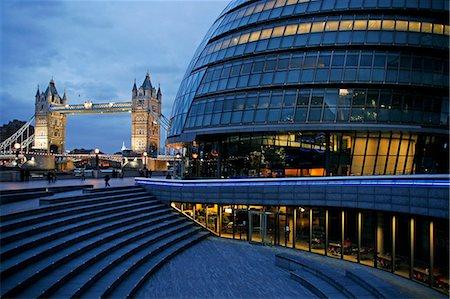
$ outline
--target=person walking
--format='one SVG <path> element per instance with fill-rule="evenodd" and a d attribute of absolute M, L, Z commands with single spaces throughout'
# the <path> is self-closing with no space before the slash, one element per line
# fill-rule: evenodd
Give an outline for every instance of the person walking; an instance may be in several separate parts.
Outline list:
<path fill-rule="evenodd" d="M 105 188 L 110 186 L 109 182 L 110 178 L 110 177 L 107 173 L 107 176 L 106 174 L 104 178 L 105 184 Z"/>
<path fill-rule="evenodd" d="M 80 172 L 81 180 L 84 181 L 85 181 L 85 173 L 84 169 L 81 169 Z"/>

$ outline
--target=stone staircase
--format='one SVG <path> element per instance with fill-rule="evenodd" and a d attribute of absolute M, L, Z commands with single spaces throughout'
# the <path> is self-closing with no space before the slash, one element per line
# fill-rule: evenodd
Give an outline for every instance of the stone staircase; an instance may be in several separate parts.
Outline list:
<path fill-rule="evenodd" d="M 2 216 L 1 223 L 0 273 L 2 298 L 29 298 L 33 297 L 50 298 L 67 298 L 118 297 L 122 298 L 133 296 L 158 268 L 178 253 L 199 241 L 207 237 L 209 233 L 186 218 L 157 200 L 138 186 L 123 188 L 93 189 L 81 195 L 60 197 L 56 196 L 41 199 L 41 208 Z"/>
<path fill-rule="evenodd" d="M 297 281 L 319 298 L 406 298 L 410 296 L 404 294 L 388 282 L 366 271 L 359 269 L 349 269 L 345 270 L 339 267 L 327 265 L 309 258 L 296 255 L 286 254 L 275 254 L 275 265 L 289 271 L 290 278 Z"/>

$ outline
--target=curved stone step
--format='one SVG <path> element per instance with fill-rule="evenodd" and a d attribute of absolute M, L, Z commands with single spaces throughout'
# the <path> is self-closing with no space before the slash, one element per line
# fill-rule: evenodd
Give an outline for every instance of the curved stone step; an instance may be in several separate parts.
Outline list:
<path fill-rule="evenodd" d="M 175 225 L 160 232 L 149 235 L 133 244 L 125 243 L 116 244 L 114 248 L 116 250 L 112 255 L 102 256 L 98 259 L 93 267 L 85 267 L 77 270 L 75 274 L 65 278 L 64 286 L 60 281 L 59 289 L 53 294 L 55 286 L 51 286 L 42 296 L 47 298 L 49 294 L 53 297 L 72 297 L 76 298 L 83 297 L 93 297 L 92 292 L 99 292 L 101 287 L 113 282 L 114 279 L 117 278 L 131 260 L 135 259 L 140 255 L 149 253 L 154 248 L 166 243 L 176 235 L 192 227 L 192 223 L 188 223 L 183 220 Z M 85 294 L 90 292 L 92 294 Z"/>
<path fill-rule="evenodd" d="M 139 227 L 132 232 L 119 233 L 101 239 L 89 240 L 79 243 L 38 262 L 31 265 L 24 271 L 19 272 L 7 278 L 2 284 L 2 291 L 8 290 L 1 296 L 4 297 L 35 297 L 41 294 L 35 290 L 44 287 L 48 287 L 48 283 L 41 283 L 47 278 L 51 280 L 56 280 L 59 275 L 54 276 L 55 271 L 61 271 L 68 268 L 65 266 L 69 265 L 69 271 L 73 269 L 74 265 L 83 264 L 85 260 L 90 260 L 89 256 L 94 257 L 103 252 L 108 255 L 111 254 L 110 249 L 115 243 L 132 244 L 151 234 L 175 223 L 177 219 L 166 221 L 162 223 L 156 224 L 153 230 Z M 40 291 L 43 292 L 45 288 Z"/>
<path fill-rule="evenodd" d="M 20 239 L 43 232 L 47 231 L 73 223 L 84 220 L 101 216 L 113 214 L 113 213 L 121 210 L 123 211 L 135 208 L 148 206 L 150 204 L 157 204 L 155 200 L 149 201 L 145 198 L 137 198 L 113 204 L 107 204 L 104 206 L 96 206 L 94 210 L 87 209 L 80 213 L 72 213 L 68 216 L 58 217 L 44 222 L 32 227 L 24 227 L 14 231 L 7 232 L 0 240 L 0 244 L 8 244 Z"/>
<path fill-rule="evenodd" d="M 125 298 L 130 291 L 131 293 L 132 287 L 138 282 L 131 283 L 136 280 L 136 271 L 140 268 L 145 267 L 149 261 L 160 254 L 167 257 L 168 253 L 165 250 L 175 244 L 191 236 L 200 232 L 203 229 L 199 227 L 195 227 L 190 230 L 183 231 L 164 240 L 167 242 L 163 244 L 156 244 L 160 246 L 154 246 L 147 254 L 137 255 L 133 255 L 132 258 L 126 261 L 125 265 L 122 266 L 121 273 L 111 272 L 106 276 L 102 283 L 96 285 L 95 290 L 90 289 L 91 292 L 84 293 L 82 297 L 89 298 L 100 295 L 101 298 Z M 99 286 L 107 286 L 103 293 L 99 293 Z"/>
<path fill-rule="evenodd" d="M 96 225 L 101 225 L 105 223 L 124 220 L 128 217 L 136 217 L 143 214 L 155 211 L 164 211 L 169 212 L 170 210 L 163 205 L 156 202 L 156 204 L 150 203 L 144 208 L 141 205 L 134 209 L 128 209 L 124 211 L 120 210 L 110 214 L 99 217 L 85 219 L 85 220 L 68 224 L 62 228 L 58 227 L 52 230 L 39 233 L 21 239 L 9 244 L 2 246 L 0 255 L 2 262 L 7 261 L 12 258 L 21 254 L 27 250 L 36 248 L 41 245 L 53 242 L 57 239 L 63 239 L 70 240 L 69 235 L 75 233 L 85 230 L 95 228 Z"/>
<path fill-rule="evenodd" d="M 55 211 L 67 208 L 85 205 L 84 201 L 73 201 L 71 202 L 58 204 L 45 206 L 35 209 L 27 210 L 13 213 L 4 215 L 2 215 L 2 223 L 6 223 L 9 221 L 14 220 L 21 217 L 32 215 L 36 215 L 40 213 L 43 213 L 51 211 Z M 105 198 L 114 199 L 114 192 L 113 194 L 106 192 L 104 194 L 100 194 L 99 198 Z M 125 195 L 131 193 L 125 192 Z M 147 194 L 149 193 L 144 192 Z"/>
<path fill-rule="evenodd" d="M 138 280 L 133 286 L 132 288 L 125 297 L 127 298 L 131 298 L 135 297 L 137 293 L 142 287 L 151 277 L 156 271 L 172 258 L 181 252 L 195 244 L 200 241 L 206 238 L 210 235 L 210 232 L 202 231 L 197 234 L 191 236 L 184 240 L 177 243 L 170 247 L 168 251 L 160 253 L 160 257 L 157 256 L 153 258 L 155 262 L 151 264 L 147 263 L 140 268 L 142 269 L 146 269 L 145 273 L 141 273 L 141 274 Z M 134 273 L 134 275 L 138 276 L 138 273 Z"/>
<path fill-rule="evenodd" d="M 94 221 L 100 225 L 90 227 L 90 230 L 83 230 L 83 233 L 78 235 L 72 235 L 66 234 L 61 238 L 55 239 L 49 242 L 39 246 L 32 246 L 31 243 L 29 250 L 24 251 L 13 259 L 2 261 L 2 271 L 0 274 L 2 280 L 25 268 L 35 262 L 39 261 L 48 256 L 61 251 L 68 247 L 81 242 L 89 238 L 100 237 L 117 229 L 124 229 L 128 226 L 140 225 L 144 227 L 148 224 L 165 219 L 171 219 L 176 217 L 176 215 L 170 213 L 171 209 L 159 209 L 157 205 L 151 209 L 148 209 L 147 213 L 138 217 L 134 215 L 127 217 L 123 214 L 120 214 L 115 217 L 115 222 L 110 223 L 111 219 L 102 219 Z M 139 211 L 140 213 L 144 211 Z"/>
<path fill-rule="evenodd" d="M 120 202 L 129 199 L 133 199 L 139 197 L 143 198 L 147 197 L 153 199 L 155 198 L 150 196 L 146 192 L 141 192 L 136 194 L 124 194 L 120 196 L 106 196 L 94 199 L 88 202 L 81 202 L 75 207 L 70 206 L 66 207 L 63 205 L 59 205 L 57 210 L 45 211 L 44 212 L 42 208 L 31 210 L 35 213 L 28 215 L 19 216 L 13 219 L 14 220 L 5 221 L 4 222 L 2 218 L 2 226 L 1 224 L 2 233 L 6 233 L 35 223 L 39 223 L 43 220 L 47 220 L 56 218 L 61 217 L 65 215 L 70 215 L 79 212 L 85 211 L 90 209 L 89 207 L 101 206 L 107 204 L 113 204 L 116 202 Z"/>

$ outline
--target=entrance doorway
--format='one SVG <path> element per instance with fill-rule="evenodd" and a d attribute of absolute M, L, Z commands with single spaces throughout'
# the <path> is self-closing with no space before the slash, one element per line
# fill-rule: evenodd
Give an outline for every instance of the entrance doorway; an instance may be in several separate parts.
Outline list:
<path fill-rule="evenodd" d="M 275 221 L 275 213 L 266 211 L 248 210 L 249 233 L 249 241 L 258 243 L 267 244 L 274 244 Z"/>

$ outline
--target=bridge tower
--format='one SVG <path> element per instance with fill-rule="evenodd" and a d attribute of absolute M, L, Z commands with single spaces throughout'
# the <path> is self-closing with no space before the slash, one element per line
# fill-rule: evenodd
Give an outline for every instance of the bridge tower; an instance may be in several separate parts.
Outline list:
<path fill-rule="evenodd" d="M 162 94 L 159 86 L 157 91 L 152 85 L 148 71 L 145 78 L 145 79 L 141 86 L 138 89 L 135 81 L 133 86 L 132 93 L 132 150 L 139 153 L 147 152 L 151 156 L 158 155 L 160 144 L 160 126 L 158 120 L 161 116 L 161 112 Z M 158 119 L 154 119 L 156 115 Z"/>
<path fill-rule="evenodd" d="M 65 140 L 66 115 L 58 112 L 51 112 L 51 106 L 56 107 L 66 106 L 67 102 L 67 98 L 65 92 L 62 98 L 59 95 L 56 89 L 53 79 L 52 78 L 45 92 L 40 92 L 39 87 L 38 87 L 35 98 L 35 129 L 34 148 L 45 150 L 49 153 L 64 153 Z"/>

